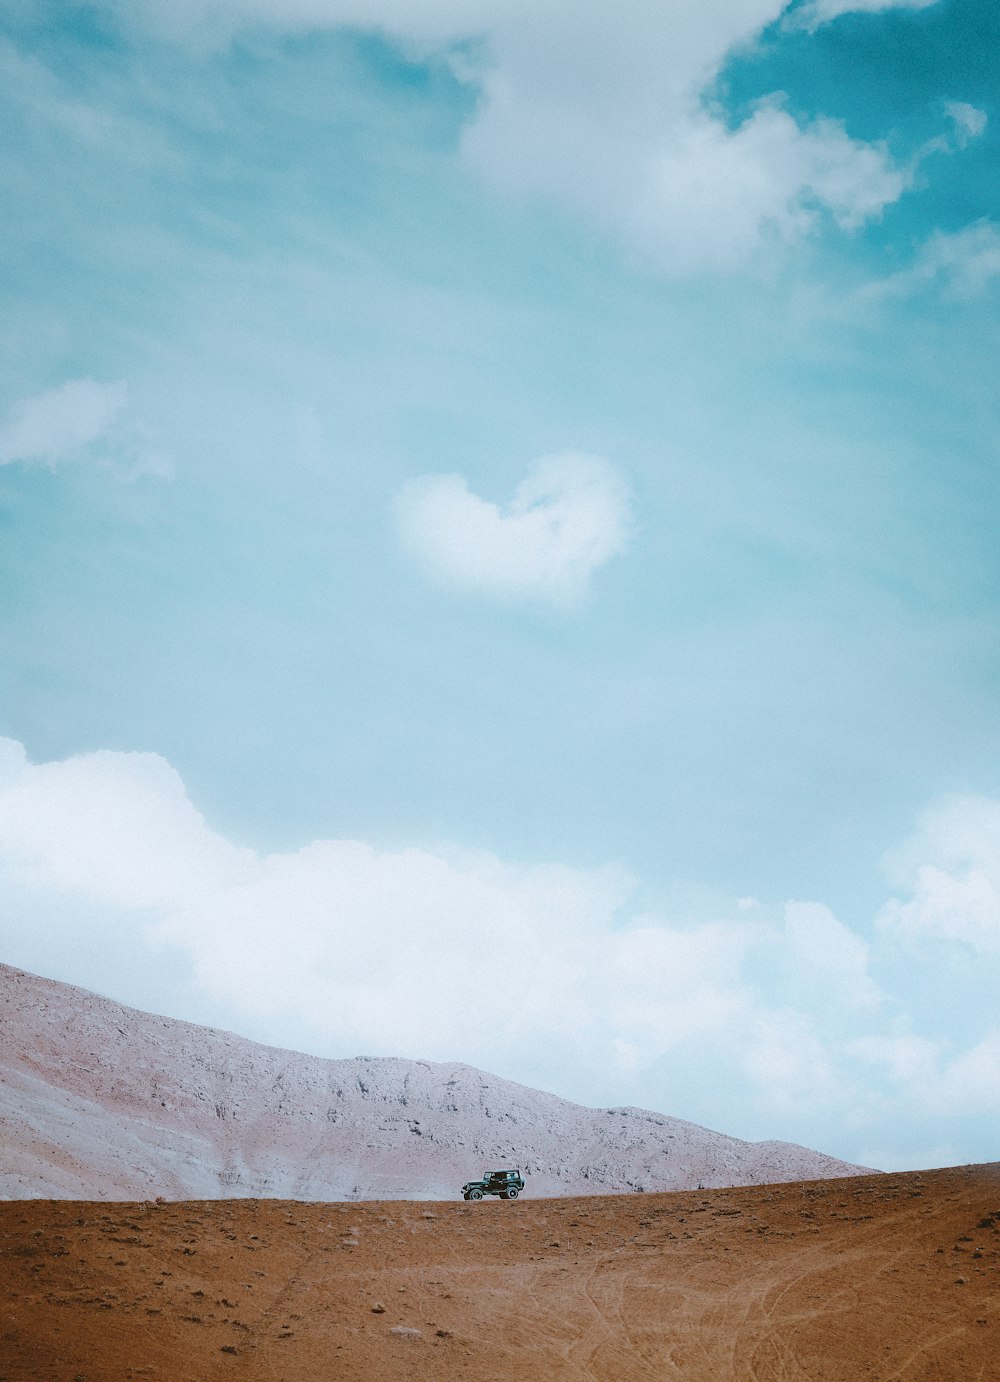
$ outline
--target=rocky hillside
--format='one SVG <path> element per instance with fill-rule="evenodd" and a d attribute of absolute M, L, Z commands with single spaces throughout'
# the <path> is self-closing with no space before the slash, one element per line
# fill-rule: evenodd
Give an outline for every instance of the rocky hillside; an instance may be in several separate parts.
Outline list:
<path fill-rule="evenodd" d="M 133 1010 L 86 991 L 0 965 L 0 1198 L 155 1198 L 277 1197 L 307 1200 L 455 1198 L 463 1181 L 495 1164 L 522 1167 L 529 1196 L 667 1190 L 835 1177 L 864 1170 L 788 1143 L 746 1143 L 671 1117 L 627 1107 L 595 1110 L 459 1065 L 392 1059 L 327 1060 L 260 1045 L 232 1034 Z"/>

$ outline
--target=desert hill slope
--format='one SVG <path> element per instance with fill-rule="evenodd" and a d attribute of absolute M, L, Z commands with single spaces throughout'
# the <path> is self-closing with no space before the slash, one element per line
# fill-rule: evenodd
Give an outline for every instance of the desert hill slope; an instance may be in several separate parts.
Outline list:
<path fill-rule="evenodd" d="M 126 1378 L 190 1382 L 325 1382 L 364 1378 L 376 1382 L 757 1382 L 969 1382 L 997 1378 L 1000 1283 L 1000 1164 L 789 1184 L 656 1194 L 438 1204 L 401 1201 L 335 1205 L 246 1199 L 132 1204 L 42 1200 L 0 1202 L 0 1378 L 5 1382 L 122 1382 Z"/>
<path fill-rule="evenodd" d="M 138 1011 L 83 990 L 0 965 L 0 1198 L 171 1199 L 270 1197 L 315 1201 L 405 1198 L 455 1198 L 463 1181 L 497 1163 L 521 1166 L 530 1196 L 666 1190 L 828 1178 L 864 1170 L 782 1141 L 749 1143 L 670 1117 L 633 1108 L 593 1110 L 462 1065 L 383 1058 L 328 1060 L 260 1045 L 236 1035 Z"/>

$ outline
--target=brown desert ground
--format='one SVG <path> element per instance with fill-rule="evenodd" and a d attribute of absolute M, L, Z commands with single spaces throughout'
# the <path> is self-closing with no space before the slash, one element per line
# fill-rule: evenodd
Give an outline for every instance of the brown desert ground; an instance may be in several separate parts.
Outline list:
<path fill-rule="evenodd" d="M 242 1200 L 127 1203 L 27 1200 L 0 1203 L 0 1379 L 94 1382 L 141 1378 L 212 1382 L 216 1379 L 329 1382 L 333 1379 L 607 1379 L 881 1379 L 997 1379 L 1000 1370 L 1000 1163 L 982 1166 L 720 1190 L 515 1201 L 319 1203 Z"/>

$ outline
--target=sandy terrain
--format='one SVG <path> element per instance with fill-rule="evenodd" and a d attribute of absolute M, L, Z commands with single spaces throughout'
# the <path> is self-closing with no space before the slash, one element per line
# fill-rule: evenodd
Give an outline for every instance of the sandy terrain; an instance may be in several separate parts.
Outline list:
<path fill-rule="evenodd" d="M 0 1382 L 108 1382 L 145 1377 L 162 1381 L 388 1379 L 482 1379 L 705 1379 L 940 1379 L 963 1382 L 1000 1376 L 1000 1164 L 987 1166 L 729 1190 L 506 1202 L 319 1204 L 271 1200 L 126 1204 L 36 1200 L 0 1203 Z"/>
<path fill-rule="evenodd" d="M 257 1044 L 237 1035 L 140 1012 L 84 990 L 0 966 L 0 1198 L 106 1199 L 270 1197 L 295 1200 L 450 1199 L 463 1182 L 494 1165 L 518 1165 L 535 1195 L 654 1191 L 839 1176 L 863 1169 L 786 1142 L 747 1142 L 673 1117 L 636 1108 L 591 1109 L 463 1065 L 388 1058 L 328 1060 Z"/>

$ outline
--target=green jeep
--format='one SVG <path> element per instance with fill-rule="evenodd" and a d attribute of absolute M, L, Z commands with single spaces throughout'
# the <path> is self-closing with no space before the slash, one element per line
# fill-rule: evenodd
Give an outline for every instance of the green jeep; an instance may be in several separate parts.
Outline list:
<path fill-rule="evenodd" d="M 483 1179 L 468 1182 L 462 1187 L 463 1199 L 477 1201 L 487 1195 L 496 1195 L 504 1199 L 516 1199 L 525 1186 L 519 1169 L 490 1171 Z"/>

